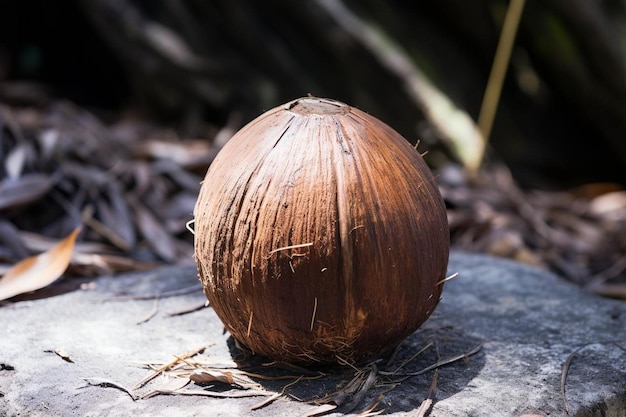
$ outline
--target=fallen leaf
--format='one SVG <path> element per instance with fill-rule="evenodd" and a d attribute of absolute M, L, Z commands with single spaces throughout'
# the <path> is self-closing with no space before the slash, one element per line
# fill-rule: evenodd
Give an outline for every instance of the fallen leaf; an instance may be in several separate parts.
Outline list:
<path fill-rule="evenodd" d="M 197 311 L 208 307 L 209 305 L 208 301 L 204 301 L 198 304 L 191 305 L 181 309 L 167 313 L 168 316 L 176 316 L 183 315 Z"/>
<path fill-rule="evenodd" d="M 70 356 L 64 349 L 60 348 L 57 348 L 52 351 L 55 353 L 55 354 L 64 360 L 68 362 L 73 363 L 73 361 Z"/>
<path fill-rule="evenodd" d="M 235 383 L 233 376 L 231 372 L 214 370 L 196 370 L 190 375 L 189 379 L 195 382 L 199 383 L 220 382 L 225 384 L 234 385 Z"/>
<path fill-rule="evenodd" d="M 5 162 L 5 169 L 7 173 L 8 178 L 13 179 L 17 179 L 21 176 L 27 156 L 29 150 L 29 146 L 24 143 L 20 143 L 11 150 L 6 157 Z"/>
<path fill-rule="evenodd" d="M 171 141 L 156 139 L 149 139 L 144 141 L 139 141 L 135 150 L 140 156 L 156 159 L 168 159 L 174 162 L 178 165 L 185 167 L 207 161 L 212 156 L 217 152 L 214 148 L 207 140 L 193 140 Z"/>
<path fill-rule="evenodd" d="M 99 200 L 97 206 L 103 222 L 107 226 L 122 239 L 124 246 L 119 246 L 123 249 L 128 250 L 134 248 L 137 239 L 134 228 L 130 208 L 127 203 L 122 194 L 122 186 L 116 182 L 110 182 L 103 189 L 106 198 Z"/>
<path fill-rule="evenodd" d="M 162 259 L 168 262 L 175 262 L 175 248 L 173 240 L 170 234 L 166 231 L 162 225 L 162 221 L 158 220 L 149 210 L 134 197 L 129 197 L 132 205 L 135 211 L 137 225 L 139 229 L 149 245 L 153 248 L 155 253 Z"/>
<path fill-rule="evenodd" d="M 0 182 L 0 209 L 11 209 L 28 204 L 41 198 L 52 188 L 57 181 L 57 176 L 52 176 L 41 174 L 28 174 L 16 179 L 6 178 Z"/>
<path fill-rule="evenodd" d="M 324 404 L 309 411 L 302 415 L 302 417 L 311 417 L 329 413 L 330 411 L 335 410 L 338 406 L 334 404 Z"/>
<path fill-rule="evenodd" d="M 76 238 L 82 228 L 79 226 L 65 238 L 54 246 L 49 250 L 39 255 L 27 258 L 16 264 L 6 272 L 0 281 L 0 301 L 16 295 L 40 289 L 49 285 L 58 279 L 64 272 L 67 268 L 70 262 Z"/>
<path fill-rule="evenodd" d="M 626 210 L 626 191 L 616 191 L 610 193 L 604 194 L 593 199 L 589 206 L 589 210 L 596 215 L 608 215 L 612 214 L 617 215 L 621 214 L 621 218 L 624 218 L 624 210 Z"/>

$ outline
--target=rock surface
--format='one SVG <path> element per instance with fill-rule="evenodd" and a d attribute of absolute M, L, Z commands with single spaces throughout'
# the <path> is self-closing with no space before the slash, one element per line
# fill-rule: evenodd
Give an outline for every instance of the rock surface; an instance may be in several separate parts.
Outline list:
<path fill-rule="evenodd" d="M 378 398 L 377 410 L 384 409 L 383 415 L 415 415 L 437 377 L 431 416 L 512 416 L 530 415 L 626 416 L 626 303 L 604 299 L 587 294 L 550 274 L 507 261 L 484 256 L 453 253 L 449 270 L 460 275 L 447 283 L 439 307 L 423 327 L 403 342 L 395 357 L 359 364 L 360 373 L 347 366 L 322 369 L 324 377 L 299 382 L 285 389 L 287 395 L 253 412 L 250 408 L 266 400 L 267 396 L 232 398 L 172 395 L 137 398 L 156 389 L 170 389 L 184 379 L 160 376 L 135 391 L 130 389 L 150 373 L 144 363 L 166 363 L 187 351 L 207 346 L 203 353 L 193 358 L 227 365 L 242 354 L 209 307 L 180 316 L 170 314 L 203 303 L 194 268 L 170 268 L 138 274 L 99 278 L 80 289 L 26 302 L 15 299 L 0 306 L 0 416 L 168 416 L 172 415 L 199 416 L 295 416 L 322 410 L 320 405 L 298 401 L 294 397 L 313 401 L 336 391 L 358 374 L 364 382 L 368 375 L 378 375 L 377 383 L 355 395 L 362 401 L 350 396 L 328 415 L 362 411 Z M 216 382 L 205 385 L 192 383 L 183 389 L 228 396 L 278 392 L 295 379 L 273 380 L 251 378 L 252 389 L 244 390 Z M 262 375 L 303 375 L 300 369 L 283 370 L 275 365 L 254 368 Z M 251 357 L 241 363 L 250 367 L 264 361 Z M 427 369 L 440 362 L 439 370 Z M 144 297 L 161 293 L 159 298 Z"/>

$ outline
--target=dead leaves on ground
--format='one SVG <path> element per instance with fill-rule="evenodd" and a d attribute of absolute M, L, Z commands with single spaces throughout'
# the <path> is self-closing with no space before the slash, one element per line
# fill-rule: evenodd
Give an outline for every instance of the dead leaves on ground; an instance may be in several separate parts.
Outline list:
<path fill-rule="evenodd" d="M 330 373 L 314 372 L 300 374 L 270 365 L 264 367 L 265 371 L 255 372 L 245 369 L 231 359 L 218 359 L 202 353 L 210 346 L 204 346 L 187 352 L 166 363 L 149 363 L 145 365 L 150 370 L 147 376 L 131 387 L 99 378 L 84 378 L 89 385 L 114 388 L 123 391 L 134 400 L 144 400 L 159 395 L 202 396 L 222 398 L 264 397 L 266 398 L 250 406 L 251 411 L 265 407 L 282 398 L 306 403 L 312 406 L 302 417 L 314 417 L 334 411 L 353 413 L 360 408 L 356 415 L 362 417 L 379 415 L 384 411 L 380 405 L 386 394 L 394 390 L 408 379 L 434 370 L 428 393 L 415 393 L 417 406 L 415 413 L 416 417 L 427 415 L 435 400 L 437 381 L 440 367 L 464 360 L 480 351 L 480 345 L 458 355 L 440 359 L 436 343 L 431 341 L 407 359 L 396 363 L 394 354 L 380 370 L 382 358 L 359 367 L 347 364 L 340 368 L 331 369 Z M 339 382 L 336 390 L 314 398 L 301 398 L 293 392 L 301 383 L 314 383 L 318 379 L 320 388 L 328 381 Z M 406 369 L 410 363 L 427 350 L 437 351 L 438 361 L 418 371 Z M 268 388 L 271 381 L 273 387 L 283 385 L 279 389 Z M 364 404 L 367 397 L 371 399 Z"/>
<path fill-rule="evenodd" d="M 615 184 L 590 184 L 579 188 L 561 192 L 534 190 L 521 190 L 506 167 L 497 165 L 490 166 L 471 178 L 457 166 L 449 165 L 442 169 L 438 178 L 438 183 L 447 207 L 452 243 L 453 247 L 512 259 L 556 272 L 561 276 L 591 291 L 602 295 L 626 299 L 626 210 L 626 190 Z"/>
<path fill-rule="evenodd" d="M 11 265 L 36 252 L 29 244 L 29 238 L 58 241 L 77 224 L 85 225 L 76 252 L 82 255 L 80 259 L 74 258 L 71 264 L 73 275 L 90 276 L 121 272 L 166 264 L 192 263 L 193 238 L 184 227 L 191 218 L 201 178 L 218 150 L 210 140 L 221 132 L 220 128 L 199 123 L 198 139 L 182 139 L 173 131 L 130 116 L 122 118 L 107 126 L 92 114 L 67 102 L 51 102 L 45 107 L 12 107 L 0 103 L 0 274 Z M 79 246 L 84 243 L 90 247 L 87 251 Z"/>

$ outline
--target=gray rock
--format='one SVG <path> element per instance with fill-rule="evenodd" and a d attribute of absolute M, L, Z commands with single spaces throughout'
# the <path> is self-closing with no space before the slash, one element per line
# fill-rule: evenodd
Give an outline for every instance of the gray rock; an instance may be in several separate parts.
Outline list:
<path fill-rule="evenodd" d="M 626 303 L 595 297 L 545 272 L 495 258 L 455 253 L 451 259 L 449 271 L 461 274 L 446 285 L 441 304 L 425 325 L 402 343 L 388 366 L 389 354 L 377 362 L 378 380 L 354 408 L 354 413 L 363 410 L 394 382 L 398 385 L 384 395 L 376 407 L 387 415 L 414 415 L 428 393 L 436 374 L 431 365 L 451 360 L 437 370 L 436 393 L 430 416 L 474 416 L 567 415 L 562 390 L 571 416 L 626 416 Z M 144 273 L 100 278 L 80 289 L 35 300 L 6 302 L 0 309 L 0 416 L 122 416 L 219 415 L 292 416 L 319 409 L 317 405 L 283 397 L 255 412 L 249 409 L 268 397 L 219 398 L 173 395 L 160 395 L 144 399 L 133 399 L 118 387 L 130 388 L 151 372 L 142 364 L 168 362 L 186 351 L 209 345 L 200 357 L 224 363 L 242 355 L 210 308 L 172 317 L 167 313 L 203 303 L 204 296 L 198 287 L 195 269 L 178 267 Z M 356 374 L 351 367 L 324 367 L 325 377 L 298 382 L 286 391 L 295 397 L 311 400 L 336 391 Z M 258 389 L 280 391 L 290 380 L 271 381 L 252 379 L 259 387 L 246 391 L 215 383 L 213 388 L 190 384 L 185 390 L 220 392 L 226 395 L 249 393 Z M 140 395 L 168 383 L 162 376 L 131 393 Z M 299 370 L 282 370 L 275 366 L 256 369 L 265 375 L 298 374 Z M 241 363 L 251 367 L 264 361 L 253 356 Z M 351 408 L 349 397 L 336 411 L 345 412 Z M 62 348 L 72 362 L 66 361 L 53 350 Z M 165 294 L 157 300 L 137 298 L 151 294 Z M 190 291 L 174 296 L 169 292 L 191 287 Z M 371 361 L 358 365 L 365 370 L 372 369 Z M 147 321 L 141 322 L 156 307 L 156 314 Z M 409 360 L 426 345 L 424 352 Z"/>

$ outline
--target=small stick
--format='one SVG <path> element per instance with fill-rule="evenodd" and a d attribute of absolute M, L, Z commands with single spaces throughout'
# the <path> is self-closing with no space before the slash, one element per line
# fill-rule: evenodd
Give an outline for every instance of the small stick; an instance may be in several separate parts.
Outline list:
<path fill-rule="evenodd" d="M 572 361 L 576 355 L 580 348 L 579 348 L 569 355 L 564 364 L 562 370 L 560 385 L 560 389 L 563 402 L 566 415 L 570 416 L 569 409 L 565 389 L 566 382 L 568 371 Z"/>
<path fill-rule="evenodd" d="M 143 318 L 136 322 L 137 325 L 144 323 L 148 321 L 156 315 L 158 311 L 159 299 L 160 298 L 155 298 L 152 310 Z"/>
<path fill-rule="evenodd" d="M 203 346 L 195 350 L 187 352 L 182 355 L 174 360 L 158 368 L 152 373 L 143 379 L 135 385 L 132 389 L 133 390 L 139 389 L 166 370 L 180 362 L 182 359 L 186 359 L 194 356 L 198 354 L 203 352 L 209 345 Z"/>
<path fill-rule="evenodd" d="M 267 399 L 261 402 L 254 405 L 249 409 L 253 410 L 256 410 L 262 408 L 271 403 L 280 397 L 283 396 L 287 388 L 296 384 L 302 380 L 304 376 L 300 376 L 295 380 L 287 384 L 282 388 L 281 392 L 278 392 L 271 396 Z"/>
<path fill-rule="evenodd" d="M 208 301 L 206 301 L 199 304 L 173 311 L 167 313 L 168 316 L 177 316 L 186 314 L 190 313 L 206 308 L 210 305 Z"/>
<path fill-rule="evenodd" d="M 83 378 L 88 384 L 93 386 L 108 387 L 117 389 L 122 391 L 128 394 L 134 402 L 138 399 L 137 395 L 135 394 L 129 389 L 124 386 L 113 381 L 103 379 L 99 378 Z"/>
<path fill-rule="evenodd" d="M 428 349 L 433 346 L 432 342 L 427 343 L 424 347 L 414 354 L 409 358 L 403 361 L 394 371 L 390 373 L 382 371 L 380 372 L 381 374 L 390 375 L 394 375 L 398 373 L 404 366 L 413 360 Z"/>
<path fill-rule="evenodd" d="M 444 359 L 419 371 L 410 373 L 400 374 L 405 377 L 417 376 L 425 373 L 429 371 L 440 367 L 457 361 L 468 357 L 479 352 L 482 348 L 482 342 L 475 347 L 469 351 L 456 356 L 450 358 Z"/>
<path fill-rule="evenodd" d="M 520 20 L 523 12 L 525 0 L 512 0 L 509 5 L 506 13 L 501 34 L 497 46 L 493 63 L 485 91 L 478 118 L 478 126 L 484 141 L 482 146 L 486 146 L 490 136 L 504 81 Z M 472 168 L 478 169 L 484 155 L 484 149 L 477 166 Z"/>
<path fill-rule="evenodd" d="M 179 391 L 162 389 L 157 389 L 145 395 L 155 396 L 160 394 L 165 395 L 197 396 L 224 398 L 243 398 L 247 397 L 270 396 L 274 395 L 274 393 L 268 391 L 254 390 L 249 390 L 241 392 L 221 392 L 202 390 L 183 390 Z"/>
<path fill-rule="evenodd" d="M 384 374 L 385 371 L 389 370 L 391 365 L 394 362 L 402 347 L 402 345 L 400 344 L 398 345 L 397 345 L 389 359 L 388 359 L 384 369 L 386 370 L 379 373 Z"/>

